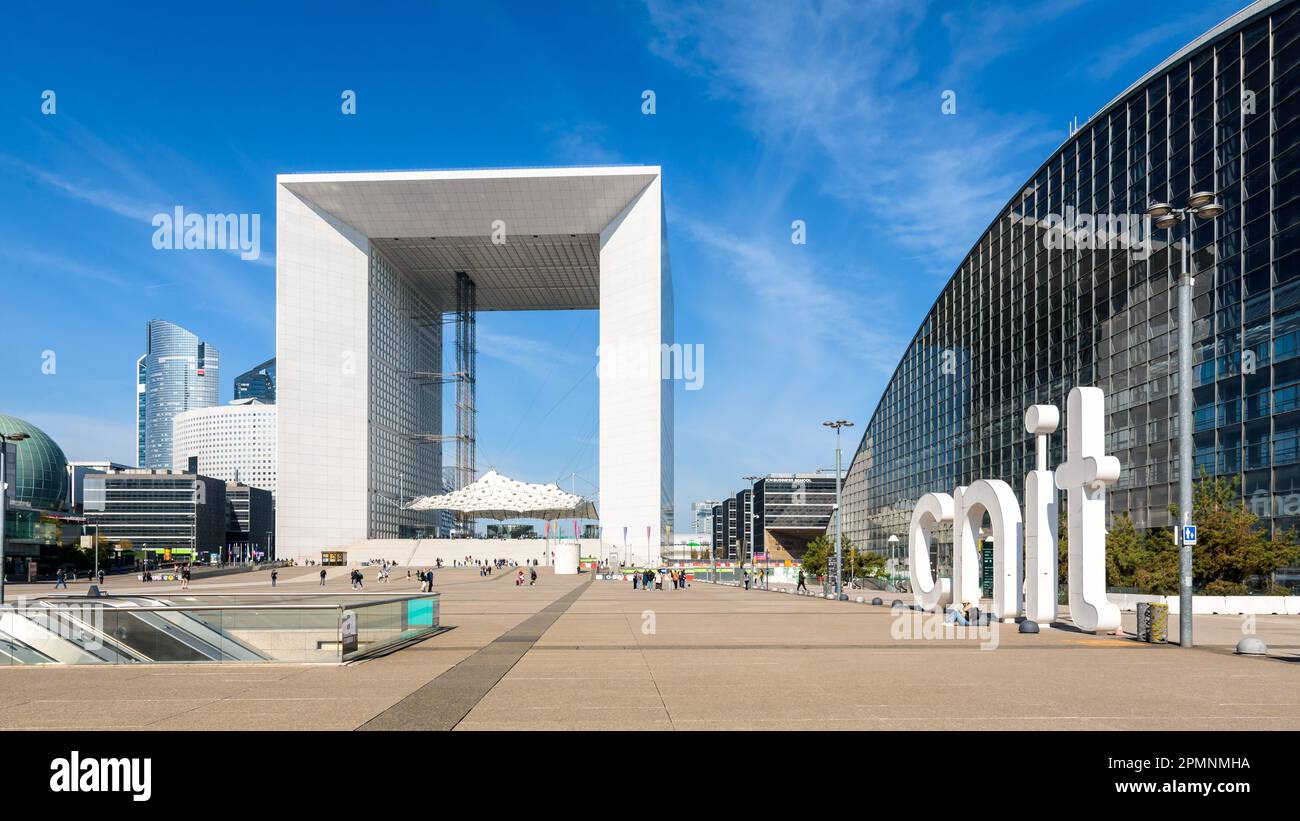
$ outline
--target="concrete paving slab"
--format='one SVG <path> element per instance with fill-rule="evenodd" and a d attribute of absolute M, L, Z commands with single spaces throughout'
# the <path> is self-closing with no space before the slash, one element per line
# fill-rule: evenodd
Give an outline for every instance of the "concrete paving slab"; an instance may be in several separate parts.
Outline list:
<path fill-rule="evenodd" d="M 827 729 L 890 730 L 925 729 L 1300 729 L 1300 617 L 1260 616 L 1251 625 L 1273 648 L 1266 659 L 1231 654 L 1244 622 L 1236 616 L 1197 616 L 1197 649 L 1146 645 L 1125 637 L 1095 636 L 1061 625 L 1027 637 L 1008 624 L 998 631 L 996 649 L 982 650 L 980 638 L 896 640 L 899 614 L 882 607 L 704 585 L 681 591 L 635 591 L 620 583 L 554 575 L 543 567 L 538 586 L 516 587 L 507 573 L 481 578 L 474 569 L 438 570 L 443 621 L 454 629 L 384 657 L 348 666 L 273 665 L 45 667 L 0 667 L 0 728 L 225 729 L 444 728 L 498 730 L 527 729 Z M 195 582 L 194 589 L 233 593 L 260 588 L 257 573 Z M 282 569 L 280 585 L 310 592 L 318 568 Z M 417 592 L 418 584 L 396 573 L 385 592 Z M 325 590 L 347 590 L 345 573 L 329 577 Z"/>

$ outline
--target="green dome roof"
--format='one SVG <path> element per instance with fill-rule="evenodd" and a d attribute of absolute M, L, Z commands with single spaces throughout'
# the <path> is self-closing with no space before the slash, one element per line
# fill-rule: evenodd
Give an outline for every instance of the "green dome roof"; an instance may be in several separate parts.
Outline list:
<path fill-rule="evenodd" d="M 16 451 L 16 499 L 38 509 L 49 510 L 59 509 L 65 499 L 68 481 L 66 468 L 67 462 L 64 452 L 50 437 L 37 427 L 17 417 L 0 414 L 0 434 L 26 433 L 30 438 L 17 442 L 10 442 L 12 452 Z"/>

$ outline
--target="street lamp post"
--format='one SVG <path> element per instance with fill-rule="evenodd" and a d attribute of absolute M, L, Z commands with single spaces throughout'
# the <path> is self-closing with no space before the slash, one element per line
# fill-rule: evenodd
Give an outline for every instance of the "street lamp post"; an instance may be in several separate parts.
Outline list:
<path fill-rule="evenodd" d="M 750 513 L 746 518 L 749 537 L 750 571 L 755 574 L 757 567 L 755 552 L 755 524 L 758 517 L 753 511 L 755 498 L 752 485 L 762 477 L 754 476 L 746 476 L 741 478 L 751 483 L 750 496 Z M 744 515 L 744 511 L 740 510 L 737 516 Z M 757 583 L 752 586 L 757 589 Z"/>
<path fill-rule="evenodd" d="M 0 605 L 4 604 L 6 570 L 5 541 L 5 523 L 8 488 L 6 459 L 8 442 L 19 442 L 29 438 L 29 434 L 21 432 L 10 434 L 0 433 Z"/>
<path fill-rule="evenodd" d="M 1192 545 L 1184 539 L 1184 528 L 1193 523 L 1193 444 L 1194 410 L 1192 352 L 1194 262 L 1190 247 L 1194 218 L 1214 219 L 1225 211 L 1213 192 L 1201 191 L 1191 194 L 1185 208 L 1176 208 L 1165 202 L 1152 203 L 1146 211 L 1156 229 L 1168 229 L 1172 240 L 1172 229 L 1186 218 L 1188 222 L 1187 235 L 1181 243 L 1181 266 L 1178 289 L 1179 353 L 1179 514 L 1178 540 L 1179 548 L 1179 645 L 1185 648 L 1193 647 L 1192 602 Z"/>
<path fill-rule="evenodd" d="M 844 419 L 833 421 L 825 421 L 823 425 L 834 429 L 836 434 L 836 460 L 835 549 L 836 565 L 835 572 L 834 591 L 837 599 L 846 598 L 842 591 L 842 480 L 840 436 L 842 427 L 852 427 L 854 423 Z"/>
<path fill-rule="evenodd" d="M 890 570 L 889 579 L 890 584 L 897 588 L 897 584 L 895 578 L 898 566 L 898 556 L 896 555 L 898 551 L 899 539 L 896 534 L 891 534 L 887 541 L 889 546 L 888 550 L 892 566 Z"/>

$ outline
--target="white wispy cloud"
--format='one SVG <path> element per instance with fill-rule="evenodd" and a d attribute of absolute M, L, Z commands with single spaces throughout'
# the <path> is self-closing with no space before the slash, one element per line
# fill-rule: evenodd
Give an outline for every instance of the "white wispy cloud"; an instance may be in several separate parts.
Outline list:
<path fill-rule="evenodd" d="M 919 77 L 918 31 L 927 16 L 926 4 L 912 0 L 768 5 L 758 14 L 750 4 L 736 1 L 679 3 L 649 0 L 650 19 L 658 31 L 651 50 L 683 69 L 709 78 L 713 93 L 739 104 L 755 137 L 775 151 L 795 147 L 816 150 L 817 184 L 842 203 L 870 215 L 880 231 L 914 252 L 925 271 L 949 273 L 1013 192 L 1023 171 L 1006 168 L 1007 148 L 1047 150 L 1064 135 L 1034 122 L 978 111 L 976 87 L 958 88 L 958 115 L 945 117 L 940 110 L 943 87 L 934 87 L 935 76 L 977 81 L 973 69 L 997 57 L 996 46 L 985 45 L 979 54 L 962 49 L 951 58 L 969 68 L 950 73 L 941 68 Z M 1070 11 L 1077 3 L 1061 0 L 1034 4 L 1032 17 L 1040 22 Z"/>
<path fill-rule="evenodd" d="M 1191 15 L 1149 26 L 1140 27 L 1127 38 L 1114 43 L 1086 62 L 1088 76 L 1097 79 L 1108 79 L 1134 64 L 1141 57 L 1157 46 L 1164 46 L 1172 53 L 1211 26 L 1219 19 L 1215 14 L 1200 10 Z M 1140 66 L 1141 71 L 1151 66 Z"/>
<path fill-rule="evenodd" d="M 831 348 L 837 356 L 867 363 L 876 373 L 891 374 L 903 350 L 885 317 L 893 316 L 895 305 L 888 291 L 846 290 L 835 286 L 836 272 L 819 273 L 819 266 L 812 252 L 804 246 L 792 246 L 784 234 L 777 238 L 732 233 L 715 220 L 707 222 L 679 212 L 674 226 L 708 250 L 714 260 L 743 284 L 745 293 L 753 295 L 760 303 L 761 313 L 750 313 L 741 327 L 746 334 L 767 333 L 778 353 L 801 349 L 803 358 L 824 362 Z"/>
<path fill-rule="evenodd" d="M 624 162 L 623 155 L 606 145 L 606 129 L 599 124 L 590 122 L 548 124 L 541 130 L 551 138 L 552 150 L 558 161 L 578 165 L 609 165 Z"/>
<path fill-rule="evenodd" d="M 0 155 L 0 162 L 66 196 L 129 219 L 147 222 L 164 207 L 160 204 L 143 202 L 115 191 L 77 180 L 73 180 L 7 155 Z"/>
<path fill-rule="evenodd" d="M 502 333 L 485 328 L 480 324 L 476 332 L 477 351 L 480 355 L 499 360 L 541 377 L 547 376 L 557 364 L 570 367 L 589 364 L 590 362 L 573 351 L 544 340 L 516 335 Z"/>
<path fill-rule="evenodd" d="M 149 167 L 164 162 L 159 155 L 166 155 L 165 164 L 192 169 L 193 163 L 165 148 L 137 149 L 136 156 L 113 146 L 67 115 L 60 115 L 66 123 L 65 137 L 43 134 L 60 155 L 65 157 L 64 167 L 80 169 L 77 173 L 62 171 L 56 173 L 43 165 L 0 153 L 0 164 L 64 196 L 137 223 L 142 241 L 150 241 L 154 230 L 153 219 L 160 214 L 172 215 L 178 206 L 195 213 L 207 213 L 208 209 L 199 204 L 227 199 L 216 183 L 203 177 L 197 170 L 186 177 L 192 188 L 181 194 L 161 189 Z M 239 261 L 274 269 L 275 254 L 263 248 L 256 259 Z M 220 249 L 239 258 L 241 248 Z M 226 207 L 212 213 L 237 213 L 237 209 Z M 273 218 L 262 220 L 263 228 L 269 228 Z M 143 163 L 135 156 L 148 157 Z"/>
<path fill-rule="evenodd" d="M 43 270 L 61 271 L 83 278 L 125 290 L 141 288 L 140 284 L 131 282 L 112 271 L 44 251 L 24 248 L 17 242 L 12 240 L 0 243 L 0 253 L 13 260 L 35 266 Z"/>
<path fill-rule="evenodd" d="M 1086 6 L 1085 0 L 1034 0 L 1030 2 L 998 3 L 983 3 L 947 9 L 940 14 L 940 21 L 949 35 L 949 55 L 945 73 L 949 76 L 959 76 L 974 72 L 1023 47 L 1034 40 L 1035 30 Z"/>

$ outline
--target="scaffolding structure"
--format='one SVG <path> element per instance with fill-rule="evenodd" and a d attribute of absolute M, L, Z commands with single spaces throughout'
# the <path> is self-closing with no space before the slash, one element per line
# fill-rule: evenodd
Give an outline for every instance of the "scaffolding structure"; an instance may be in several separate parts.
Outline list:
<path fill-rule="evenodd" d="M 463 488 L 475 481 L 476 449 L 476 319 L 477 307 L 475 282 L 464 272 L 456 272 L 456 302 L 455 321 L 456 435 L 455 491 Z M 472 523 L 462 515 L 456 515 L 456 534 L 463 537 L 471 535 Z"/>
<path fill-rule="evenodd" d="M 414 433 L 410 438 L 423 443 L 436 444 L 440 449 L 447 441 L 455 441 L 456 459 L 453 467 L 443 466 L 439 492 L 444 493 L 464 488 L 476 480 L 476 322 L 477 308 L 476 285 L 466 272 L 456 272 L 456 310 L 433 318 L 417 318 L 422 327 L 443 327 L 447 324 L 455 325 L 455 368 L 452 372 L 406 371 L 406 376 L 422 384 L 456 384 L 456 431 L 453 436 L 442 433 Z M 458 513 L 453 519 L 452 537 L 472 536 L 472 522 Z"/>

